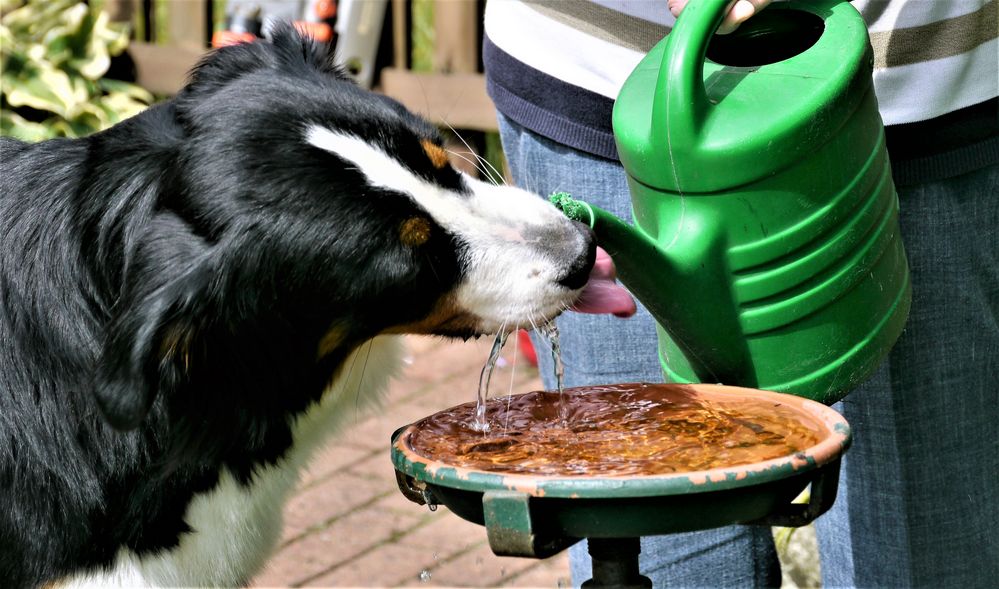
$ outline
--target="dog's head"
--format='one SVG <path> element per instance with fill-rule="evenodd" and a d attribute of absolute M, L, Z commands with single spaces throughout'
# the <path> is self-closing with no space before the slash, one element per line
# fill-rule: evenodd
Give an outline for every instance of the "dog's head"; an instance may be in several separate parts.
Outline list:
<path fill-rule="evenodd" d="M 108 418 L 119 427 L 133 427 L 143 419 L 159 390 L 215 379 L 207 365 L 230 371 L 238 366 L 257 379 L 300 368 L 302 361 L 337 363 L 351 347 L 380 333 L 416 333 L 466 337 L 543 322 L 569 307 L 578 297 L 593 263 L 595 246 L 590 232 L 533 194 L 473 179 L 450 166 L 440 132 L 390 99 L 359 89 L 331 65 L 330 49 L 301 38 L 290 27 L 276 29 L 272 42 L 225 47 L 204 59 L 166 113 L 173 122 L 166 169 L 155 209 L 142 229 L 134 231 L 123 279 L 123 294 L 114 312 L 96 393 Z M 156 141 L 156 135 L 146 132 L 144 141 Z"/>

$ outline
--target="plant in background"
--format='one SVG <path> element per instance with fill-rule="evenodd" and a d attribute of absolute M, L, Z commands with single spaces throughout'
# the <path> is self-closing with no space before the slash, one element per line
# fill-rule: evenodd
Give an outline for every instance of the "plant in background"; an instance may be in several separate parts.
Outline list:
<path fill-rule="evenodd" d="M 112 56 L 120 54 L 128 45 L 127 25 L 110 22 L 101 0 L 92 0 L 89 5 L 77 0 L 0 0 L 0 84 L 0 134 L 33 141 L 56 137 L 78 137 L 104 129 L 146 108 L 153 100 L 153 95 L 136 85 L 103 77 L 108 70 Z"/>

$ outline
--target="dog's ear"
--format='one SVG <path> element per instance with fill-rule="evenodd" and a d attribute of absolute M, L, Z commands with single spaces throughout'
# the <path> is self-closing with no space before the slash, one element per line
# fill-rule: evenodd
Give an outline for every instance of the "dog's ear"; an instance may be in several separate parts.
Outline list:
<path fill-rule="evenodd" d="M 270 34 L 278 62 L 277 67 L 282 70 L 287 71 L 303 67 L 346 81 L 351 80 L 342 68 L 336 64 L 333 46 L 328 43 L 317 41 L 308 35 L 304 35 L 289 22 L 276 22 L 271 29 Z"/>
<path fill-rule="evenodd" d="M 277 57 L 271 48 L 260 42 L 253 42 L 221 47 L 207 53 L 190 72 L 186 85 L 178 95 L 177 100 L 182 105 L 207 97 L 234 80 L 250 72 L 277 66 Z"/>
<path fill-rule="evenodd" d="M 206 54 L 191 71 L 187 83 L 178 96 L 178 103 L 183 106 L 205 98 L 231 82 L 249 73 L 266 69 L 284 72 L 313 70 L 346 81 L 352 80 L 335 62 L 333 47 L 329 44 L 316 41 L 307 35 L 303 35 L 290 23 L 276 20 L 269 32 L 271 42 L 257 41 L 221 47 Z"/>
<path fill-rule="evenodd" d="M 125 271 L 122 294 L 114 306 L 94 384 L 94 393 L 101 411 L 112 426 L 124 430 L 137 427 L 149 412 L 159 392 L 179 385 L 185 377 L 199 328 L 207 306 L 208 293 L 213 275 L 208 244 L 192 233 L 184 222 L 171 214 L 159 214 L 143 237 Z"/>

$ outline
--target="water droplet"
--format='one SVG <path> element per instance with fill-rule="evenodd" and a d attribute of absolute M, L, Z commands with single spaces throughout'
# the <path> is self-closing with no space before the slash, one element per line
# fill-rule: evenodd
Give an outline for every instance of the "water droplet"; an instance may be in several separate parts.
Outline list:
<path fill-rule="evenodd" d="M 434 560 L 437 561 L 439 560 L 439 554 L 436 552 L 434 552 L 433 555 L 432 554 Z"/>
<path fill-rule="evenodd" d="M 421 582 L 426 583 L 430 581 L 432 575 L 430 571 L 425 569 L 419 574 L 419 578 Z"/>
<path fill-rule="evenodd" d="M 424 488 L 422 493 L 424 502 L 428 507 L 431 512 L 436 511 L 437 507 L 434 496 L 430 493 L 429 489 Z"/>

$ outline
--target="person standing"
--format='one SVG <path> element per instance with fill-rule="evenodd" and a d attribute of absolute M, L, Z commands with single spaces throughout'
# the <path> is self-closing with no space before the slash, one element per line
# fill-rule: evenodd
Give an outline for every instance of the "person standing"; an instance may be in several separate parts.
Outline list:
<path fill-rule="evenodd" d="M 996 0 L 854 0 L 868 27 L 875 56 L 874 82 L 901 209 L 900 222 L 913 279 L 913 305 L 905 332 L 876 374 L 837 406 L 854 428 L 854 445 L 844 458 L 839 497 L 834 507 L 817 521 L 824 585 L 831 587 L 987 587 L 999 577 L 999 502 L 992 497 L 999 471 L 999 145 L 999 51 Z M 502 141 L 515 183 L 536 193 L 569 192 L 628 220 L 631 200 L 610 127 L 613 100 L 628 74 L 651 47 L 669 32 L 685 0 L 490 0 L 486 6 L 483 56 L 489 93 L 497 107 Z M 658 587 L 766 587 L 780 585 L 780 568 L 768 527 L 735 526 L 713 530 L 642 539 L 641 570 Z M 643 308 L 631 320 L 598 315 L 565 314 L 559 320 L 566 386 L 636 381 L 662 382 L 653 319 Z M 767 5 L 770 0 L 738 0 L 719 32 L 732 30 Z M 574 584 L 589 578 L 587 550 L 581 543 L 569 550 Z M 553 374 L 542 355 L 542 376 Z"/>

